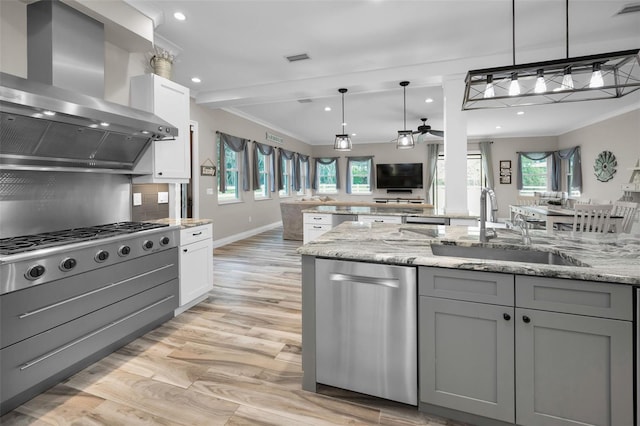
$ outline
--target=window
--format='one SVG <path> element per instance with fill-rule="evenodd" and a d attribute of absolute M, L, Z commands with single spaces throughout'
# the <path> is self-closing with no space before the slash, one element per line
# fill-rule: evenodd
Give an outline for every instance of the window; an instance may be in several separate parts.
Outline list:
<path fill-rule="evenodd" d="M 577 171 L 576 159 L 575 156 L 571 156 L 571 157 L 564 161 L 566 165 L 566 178 L 567 186 L 566 186 L 569 196 L 574 197 L 581 197 L 581 191 L 576 188 L 575 179 L 575 175 Z"/>
<path fill-rule="evenodd" d="M 522 169 L 522 188 L 519 193 L 522 195 L 533 195 L 534 192 L 543 192 L 548 190 L 548 187 L 550 171 L 549 163 L 551 156 L 540 160 L 532 160 L 521 154 L 520 154 Z"/>
<path fill-rule="evenodd" d="M 474 153 L 467 154 L 467 203 L 470 215 L 475 216 L 480 216 L 480 198 L 482 187 L 486 186 L 485 171 L 482 165 L 482 154 Z M 437 210 L 443 211 L 445 207 L 445 174 L 444 155 L 439 155 L 436 165 L 436 172 L 432 189 L 432 198 L 434 206 Z"/>
<path fill-rule="evenodd" d="M 270 174 L 268 157 L 258 150 L 255 151 L 258 167 L 258 180 L 260 184 L 260 189 L 254 190 L 254 199 L 269 199 L 269 183 L 270 181 L 269 176 Z"/>
<path fill-rule="evenodd" d="M 298 192 L 297 190 L 297 195 L 306 195 L 308 187 L 307 189 L 306 185 L 308 177 L 308 171 L 309 161 L 306 162 L 301 162 L 300 165 L 299 169 L 300 175 L 298 178 L 300 183 L 300 188 Z"/>
<path fill-rule="evenodd" d="M 289 197 L 291 194 L 290 187 L 291 189 L 291 170 L 292 160 L 286 159 L 283 155 L 281 158 L 281 167 L 282 187 L 279 191 L 279 197 Z"/>
<path fill-rule="evenodd" d="M 318 183 L 317 192 L 326 194 L 331 193 L 337 193 L 337 175 L 336 171 L 337 159 L 328 164 L 317 163 L 317 175 Z"/>
<path fill-rule="evenodd" d="M 347 193 L 354 194 L 370 194 L 372 190 L 371 185 L 371 176 L 372 160 L 370 159 L 362 160 L 350 159 L 348 161 L 348 172 Z"/>
<path fill-rule="evenodd" d="M 220 191 L 220 181 L 218 178 L 218 202 L 224 202 L 235 201 L 240 200 L 240 193 L 239 182 L 240 172 L 239 168 L 240 162 L 240 153 L 237 153 L 230 149 L 225 149 L 225 158 L 224 158 L 226 170 L 225 174 L 226 180 L 226 190 L 223 192 Z M 221 141 L 218 141 L 217 152 L 220 152 L 220 145 Z M 218 158 L 218 168 L 220 171 L 220 158 Z"/>

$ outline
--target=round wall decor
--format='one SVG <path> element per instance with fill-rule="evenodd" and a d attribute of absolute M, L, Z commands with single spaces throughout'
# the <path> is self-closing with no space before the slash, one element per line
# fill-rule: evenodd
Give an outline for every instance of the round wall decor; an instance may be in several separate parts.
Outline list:
<path fill-rule="evenodd" d="M 609 181 L 615 175 L 616 171 L 617 162 L 615 156 L 612 152 L 608 151 L 604 151 L 599 154 L 595 160 L 594 167 L 594 171 L 595 175 L 599 181 L 604 182 Z"/>

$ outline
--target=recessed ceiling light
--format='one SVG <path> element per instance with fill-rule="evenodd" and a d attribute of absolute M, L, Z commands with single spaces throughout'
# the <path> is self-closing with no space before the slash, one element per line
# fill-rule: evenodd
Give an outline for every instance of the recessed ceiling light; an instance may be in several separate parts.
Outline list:
<path fill-rule="evenodd" d="M 344 122 L 343 121 L 342 126 L 346 126 L 347 124 L 348 123 Z"/>
<path fill-rule="evenodd" d="M 201 79 L 197 77 L 192 77 L 191 80 L 192 82 L 197 83 L 201 83 Z"/>
<path fill-rule="evenodd" d="M 519 111 L 518 110 L 517 115 L 524 115 L 524 111 Z"/>
<path fill-rule="evenodd" d="M 52 111 L 47 110 L 42 112 L 45 113 L 43 114 L 50 116 L 54 116 L 56 113 Z"/>
<path fill-rule="evenodd" d="M 433 99 L 431 98 L 426 98 L 425 101 L 425 103 L 432 103 L 433 101 Z"/>
<path fill-rule="evenodd" d="M 357 134 L 356 133 L 352 133 L 351 136 L 357 136 Z"/>
<path fill-rule="evenodd" d="M 186 16 L 181 12 L 175 12 L 173 16 L 174 16 L 175 19 L 180 21 L 184 21 L 186 20 Z"/>
<path fill-rule="evenodd" d="M 497 127 L 496 125 L 496 129 L 501 129 L 502 128 L 499 124 Z"/>
<path fill-rule="evenodd" d="M 107 122 L 102 122 L 101 121 L 100 126 L 107 127 L 109 126 L 109 123 Z"/>
<path fill-rule="evenodd" d="M 324 108 L 324 111 L 328 112 L 331 111 L 331 107 L 327 106 Z"/>

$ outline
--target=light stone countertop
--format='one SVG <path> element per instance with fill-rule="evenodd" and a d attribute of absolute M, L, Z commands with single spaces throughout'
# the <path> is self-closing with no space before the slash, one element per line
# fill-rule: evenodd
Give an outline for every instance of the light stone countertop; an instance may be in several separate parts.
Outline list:
<path fill-rule="evenodd" d="M 298 249 L 298 254 L 327 258 L 404 265 L 418 265 L 469 270 L 487 271 L 539 276 L 640 285 L 640 235 L 616 234 L 583 236 L 569 232 L 548 233 L 544 231 L 531 230 L 532 246 L 522 246 L 520 232 L 504 229 L 497 229 L 498 238 L 491 239 L 488 243 L 479 243 L 479 227 L 429 225 L 344 222 L 318 238 Z M 466 258 L 433 255 L 430 244 L 436 243 L 471 247 L 476 246 L 501 247 L 547 251 L 572 258 L 587 266 L 567 266 Z"/>
<path fill-rule="evenodd" d="M 180 226 L 181 229 L 185 229 L 205 225 L 214 223 L 209 219 L 204 219 L 182 218 L 162 218 L 164 219 L 151 220 L 146 222 L 174 225 L 175 226 Z"/>
<path fill-rule="evenodd" d="M 354 215 L 370 215 L 393 216 L 428 217 L 443 217 L 465 219 L 477 219 L 477 216 L 473 216 L 456 214 L 444 215 L 446 214 L 440 214 L 432 207 L 423 208 L 406 204 L 405 206 L 383 207 L 361 206 L 318 206 L 303 210 L 302 213 L 320 213 L 331 214 Z"/>

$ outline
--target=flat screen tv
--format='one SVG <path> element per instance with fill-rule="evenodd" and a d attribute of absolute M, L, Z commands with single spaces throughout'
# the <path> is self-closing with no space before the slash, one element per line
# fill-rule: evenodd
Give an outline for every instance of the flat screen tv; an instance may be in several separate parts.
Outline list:
<path fill-rule="evenodd" d="M 423 167 L 422 163 L 397 163 L 393 164 L 376 164 L 376 187 L 379 189 L 408 189 L 423 188 Z"/>

